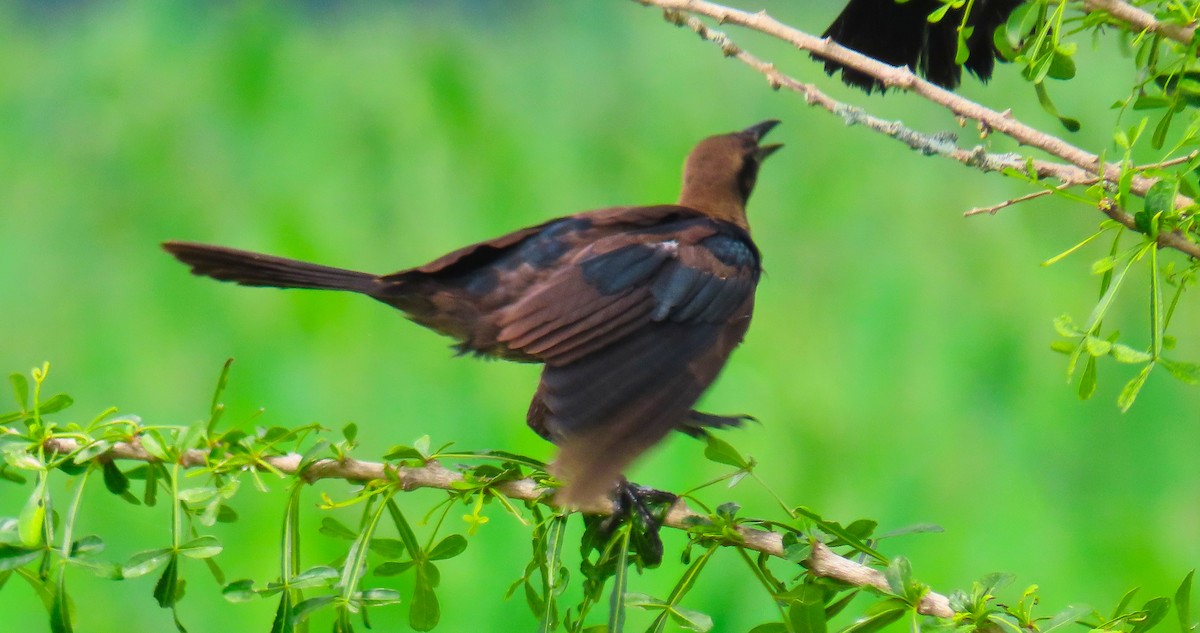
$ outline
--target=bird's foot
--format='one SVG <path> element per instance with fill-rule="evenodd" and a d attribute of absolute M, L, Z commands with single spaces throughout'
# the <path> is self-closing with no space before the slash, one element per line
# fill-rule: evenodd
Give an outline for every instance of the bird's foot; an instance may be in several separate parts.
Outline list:
<path fill-rule="evenodd" d="M 599 534 L 606 541 L 614 534 L 618 527 L 626 523 L 630 524 L 630 544 L 640 557 L 643 564 L 648 567 L 655 567 L 662 562 L 663 546 L 659 533 L 664 515 L 679 497 L 675 494 L 638 485 L 622 478 L 614 493 L 614 513 L 600 521 Z"/>

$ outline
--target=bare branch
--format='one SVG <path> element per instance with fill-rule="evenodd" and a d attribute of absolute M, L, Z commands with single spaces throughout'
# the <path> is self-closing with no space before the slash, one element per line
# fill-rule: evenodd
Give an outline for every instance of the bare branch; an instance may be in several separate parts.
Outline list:
<path fill-rule="evenodd" d="M 351 460 L 321 459 L 310 464 L 300 476 L 310 483 L 322 479 L 341 479 L 358 482 L 377 480 L 399 481 L 404 490 L 427 488 L 448 490 L 464 480 L 463 475 L 432 461 L 420 467 L 393 466 L 389 464 Z M 884 592 L 890 591 L 887 581 L 881 572 L 838 555 L 823 544 L 817 543 L 805 564 L 812 573 L 859 587 L 871 587 Z M 784 558 L 782 534 L 738 526 L 741 543 L 728 543 L 775 557 Z M 492 489 L 512 499 L 550 503 L 554 491 L 529 478 L 497 483 Z M 663 522 L 664 526 L 684 530 L 709 520 L 706 516 L 695 512 L 681 498 L 668 511 Z M 116 443 L 107 451 L 93 458 L 99 460 L 128 460 L 150 462 L 159 461 L 138 444 Z M 931 592 L 923 598 L 919 611 L 923 614 L 946 618 L 954 617 L 946 596 Z M 302 455 L 291 453 L 264 459 L 270 467 L 285 474 L 296 475 L 299 469 Z M 77 441 L 67 438 L 53 438 L 43 445 L 48 452 L 70 455 L 82 447 Z M 206 466 L 207 456 L 204 451 L 192 449 L 186 452 L 178 463 L 185 468 Z M 580 509 L 587 514 L 611 515 L 615 507 L 606 503 Z"/>
<path fill-rule="evenodd" d="M 1153 15 L 1143 10 L 1120 0 L 1084 0 L 1084 9 L 1089 12 L 1101 11 L 1120 21 L 1128 24 L 1141 31 L 1157 33 L 1185 45 L 1191 45 L 1197 25 L 1183 26 L 1176 24 L 1157 20 Z"/>
<path fill-rule="evenodd" d="M 994 214 L 1003 209 L 1017 204 L 1056 193 L 1076 183 L 1065 183 L 1052 188 L 1038 191 L 1004 201 L 995 205 L 979 208 L 973 208 L 963 213 L 964 217 L 986 214 Z"/>
<path fill-rule="evenodd" d="M 905 67 L 892 67 L 829 40 L 816 37 L 775 20 L 764 11 L 750 13 L 703 0 L 634 0 L 644 5 L 662 8 L 668 21 L 689 28 L 720 47 L 726 56 L 735 57 L 764 75 L 773 88 L 787 88 L 802 95 L 810 105 L 817 105 L 853 124 L 860 124 L 901 141 L 922 153 L 942 155 L 984 171 L 995 171 L 1006 168 L 1025 170 L 1030 164 L 1039 178 L 1052 177 L 1069 184 L 1088 184 L 1103 180 L 1117 183 L 1124 169 L 1117 163 L 1102 163 L 1098 156 L 1017 120 L 1009 111 L 997 112 L 921 79 Z M 755 30 L 877 78 L 886 86 L 906 90 L 944 107 L 958 117 L 977 121 L 984 129 L 1004 134 L 1025 145 L 1037 148 L 1068 163 L 1064 164 L 1025 158 L 1017 154 L 989 154 L 981 146 L 969 151 L 961 149 L 948 137 L 923 135 L 896 122 L 884 121 L 829 97 L 812 85 L 796 80 L 738 46 L 724 33 L 710 27 L 689 14 L 702 15 L 723 23 L 730 23 Z M 1164 233 L 1157 238 L 1160 246 L 1175 249 L 1200 260 L 1200 247 L 1180 233 Z M 1130 192 L 1143 198 L 1158 179 L 1134 173 L 1130 181 Z M 1133 216 L 1111 206 L 1101 211 L 1128 227 L 1136 227 Z M 1182 208 L 1196 203 L 1190 197 L 1178 193 L 1174 206 Z"/>

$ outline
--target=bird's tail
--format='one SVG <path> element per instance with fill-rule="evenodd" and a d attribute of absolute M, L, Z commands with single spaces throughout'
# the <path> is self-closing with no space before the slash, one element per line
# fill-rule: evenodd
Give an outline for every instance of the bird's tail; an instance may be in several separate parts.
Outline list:
<path fill-rule="evenodd" d="M 377 276 L 371 274 L 325 266 L 273 256 L 217 246 L 175 241 L 163 243 L 163 248 L 192 269 L 193 274 L 201 275 L 224 281 L 230 281 L 247 286 L 343 290 L 371 294 L 378 286 Z"/>

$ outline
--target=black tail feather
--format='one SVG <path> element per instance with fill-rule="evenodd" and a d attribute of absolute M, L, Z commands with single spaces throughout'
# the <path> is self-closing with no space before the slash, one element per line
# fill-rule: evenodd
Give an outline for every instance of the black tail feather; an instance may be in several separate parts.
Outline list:
<path fill-rule="evenodd" d="M 370 295 L 379 286 L 375 275 L 224 247 L 186 242 L 170 241 L 163 244 L 163 248 L 192 269 L 193 274 L 201 275 L 246 286 L 346 290 Z"/>

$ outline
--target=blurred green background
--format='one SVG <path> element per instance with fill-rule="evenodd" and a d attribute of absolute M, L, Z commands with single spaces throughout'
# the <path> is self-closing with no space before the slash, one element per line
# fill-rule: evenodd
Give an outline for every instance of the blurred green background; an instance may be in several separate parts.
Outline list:
<path fill-rule="evenodd" d="M 760 462 L 759 474 L 784 498 L 845 522 L 871 516 L 886 530 L 920 522 L 938 522 L 947 532 L 884 542 L 884 552 L 909 556 L 918 578 L 947 593 L 995 570 L 1018 575 L 1007 599 L 1032 582 L 1042 586 L 1045 614 L 1079 602 L 1109 609 L 1132 586 L 1163 595 L 1200 561 L 1197 391 L 1155 373 L 1131 412 L 1120 415 L 1113 402 L 1130 371 L 1103 363 L 1098 397 L 1081 403 L 1064 380 L 1065 359 L 1049 351 L 1052 318 L 1066 311 L 1083 320 L 1098 292 L 1089 264 L 1108 248 L 1100 243 L 1050 269 L 1038 264 L 1091 232 L 1100 215 L 1064 202 L 1042 201 L 968 220 L 960 212 L 1029 192 L 1020 184 L 920 155 L 769 89 L 761 77 L 628 0 L 342 3 L 0 2 L 0 368 L 8 373 L 51 361 L 50 392 L 69 391 L 78 404 L 60 419 L 84 422 L 111 404 L 154 424 L 185 424 L 203 418 L 222 361 L 235 356 L 225 424 L 359 424 L 362 460 L 425 434 L 471 449 L 496 448 L 549 459 L 552 450 L 523 426 L 537 367 L 452 358 L 445 341 L 361 296 L 245 289 L 194 278 L 157 248 L 164 239 L 207 241 L 380 272 L 417 265 L 461 245 L 579 209 L 674 200 L 683 156 L 698 139 L 774 117 L 785 122 L 771 137 L 786 144 L 761 174 L 749 215 L 767 267 L 749 337 L 702 403 L 706 411 L 753 413 L 762 423 L 723 436 Z M 530 630 L 535 622 L 520 598 L 502 598 L 528 561 L 527 530 L 495 507 L 464 555 L 442 566 L 443 630 Z M 1113 110 L 1134 71 L 1104 38 L 1082 55 L 1081 78 L 1055 91 L 1061 109 L 1085 123 L 1071 141 L 1097 151 L 1108 147 Z M 218 560 L 231 578 L 274 579 L 284 482 L 267 495 L 246 488 L 233 503 L 242 521 L 212 528 L 228 547 Z M 80 631 L 167 631 L 172 621 L 151 599 L 152 577 L 112 583 L 73 572 Z M 712 614 L 718 631 L 744 631 L 778 613 L 733 551 L 717 555 L 684 605 Z M 833 94 L 926 131 L 959 130 L 952 117 L 902 93 L 868 98 L 848 91 L 790 48 L 729 28 L 738 41 Z M 131 508 L 95 486 L 84 502 L 81 532 L 103 534 L 112 560 L 169 542 L 165 508 Z M 273 603 L 227 604 L 201 565 L 192 561 L 181 616 L 192 631 L 267 631 Z M 630 478 L 662 489 L 684 489 L 724 472 L 689 438 L 676 436 L 638 463 Z M 963 94 L 1057 132 L 1027 87 L 1002 66 L 990 87 L 966 79 Z M 817 33 L 837 14 L 838 0 L 760 0 L 741 4 Z M 7 630 L 46 630 L 46 614 L 27 584 L 11 581 L 0 593 Z M 665 568 L 631 580 L 631 590 L 665 597 L 682 569 L 673 561 L 684 539 L 670 533 Z M 1129 340 L 1144 344 L 1144 280 L 1136 281 L 1115 319 Z M 766 494 L 750 482 L 709 495 L 714 502 L 737 499 L 749 515 L 778 515 Z M 307 518 L 306 563 L 332 561 L 347 545 L 315 534 L 315 510 Z M 0 516 L 15 516 L 29 489 L 0 485 Z M 406 629 L 404 605 L 374 612 L 380 630 Z M 417 515 L 439 495 L 420 491 L 400 500 Z M 1200 357 L 1197 337 L 1181 331 L 1181 358 Z M 1179 325 L 1196 323 L 1196 302 L 1189 296 L 1175 318 Z M 316 489 L 344 498 L 346 485 L 322 482 Z M 406 588 L 405 580 L 368 578 L 370 583 Z M 1007 152 L 1014 145 L 993 137 L 988 147 Z"/>

